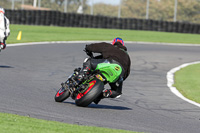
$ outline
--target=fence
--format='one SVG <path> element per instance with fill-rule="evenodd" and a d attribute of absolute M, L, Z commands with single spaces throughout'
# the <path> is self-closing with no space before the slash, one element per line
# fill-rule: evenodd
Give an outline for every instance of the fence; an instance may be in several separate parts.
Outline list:
<path fill-rule="evenodd" d="M 6 10 L 6 15 L 10 20 L 11 24 L 15 24 L 36 25 L 60 26 L 75 27 L 80 27 L 95 28 L 99 28 L 120 29 L 140 30 L 157 31 L 172 32 L 185 33 L 189 33 L 200 34 L 200 24 L 185 23 L 177 22 L 160 21 L 154 20 L 139 19 L 129 18 L 105 17 L 107 16 L 96 16 L 83 14 L 69 13 L 65 13 L 57 11 L 52 11 L 30 10 Z"/>

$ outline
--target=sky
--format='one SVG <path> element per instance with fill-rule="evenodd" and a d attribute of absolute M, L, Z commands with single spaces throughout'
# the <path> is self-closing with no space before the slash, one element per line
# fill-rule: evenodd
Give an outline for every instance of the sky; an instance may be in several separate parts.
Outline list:
<path fill-rule="evenodd" d="M 107 4 L 118 5 L 120 1 L 121 0 L 93 0 L 89 0 L 88 3 L 89 4 L 91 5 L 92 1 L 93 1 L 94 5 L 96 3 L 103 3 Z"/>

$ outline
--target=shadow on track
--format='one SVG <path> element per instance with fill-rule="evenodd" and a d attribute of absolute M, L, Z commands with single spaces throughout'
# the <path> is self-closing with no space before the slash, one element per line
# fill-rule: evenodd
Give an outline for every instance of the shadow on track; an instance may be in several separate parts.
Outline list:
<path fill-rule="evenodd" d="M 15 68 L 11 66 L 7 66 L 1 65 L 0 68 Z"/>
<path fill-rule="evenodd" d="M 87 107 L 90 108 L 94 108 L 103 109 L 107 109 L 120 110 L 133 110 L 130 108 L 121 106 L 117 106 L 105 105 L 97 104 L 99 105 L 93 104 L 91 104 Z"/>
<path fill-rule="evenodd" d="M 98 104 L 98 105 L 92 103 L 92 105 L 91 103 L 88 107 L 84 107 L 87 108 L 100 109 L 107 109 L 120 110 L 133 110 L 130 108 L 121 106 L 117 106 L 105 105 Z M 75 105 L 75 103 L 73 102 L 62 102 L 65 103 Z"/>

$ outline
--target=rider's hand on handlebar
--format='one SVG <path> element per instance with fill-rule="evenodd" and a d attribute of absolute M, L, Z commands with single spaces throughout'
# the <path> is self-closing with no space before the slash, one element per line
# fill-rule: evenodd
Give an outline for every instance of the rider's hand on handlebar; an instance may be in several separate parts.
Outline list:
<path fill-rule="evenodd" d="M 86 49 L 84 50 L 88 56 L 93 57 L 93 56 L 92 52 L 91 52 Z"/>

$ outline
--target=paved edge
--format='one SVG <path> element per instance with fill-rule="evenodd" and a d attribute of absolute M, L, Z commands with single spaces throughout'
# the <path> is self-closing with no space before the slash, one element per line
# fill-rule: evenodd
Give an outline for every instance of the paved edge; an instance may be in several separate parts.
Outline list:
<path fill-rule="evenodd" d="M 183 64 L 177 67 L 172 69 L 168 72 L 166 78 L 167 76 L 167 85 L 174 94 L 184 100 L 190 103 L 199 107 L 200 107 L 200 104 L 186 98 L 175 88 L 177 87 L 173 87 L 174 81 L 174 73 L 182 68 L 183 68 L 189 65 L 194 64 L 200 63 L 200 61 L 198 61 L 196 62 Z M 34 45 L 47 44 L 51 44 L 58 43 L 56 44 L 67 43 L 87 43 L 104 42 L 102 41 L 52 41 L 50 42 L 39 42 L 23 43 L 19 43 L 6 45 L 9 47 L 16 46 Z M 189 44 L 173 43 L 166 43 L 150 42 L 138 42 L 130 41 L 126 41 L 126 43 L 143 44 L 149 44 L 160 45 L 164 45 L 181 46 L 200 46 L 200 44 Z M 103 41 L 106 42 L 111 42 L 109 41 Z"/>
<path fill-rule="evenodd" d="M 110 42 L 112 41 L 105 40 L 103 41 L 58 41 L 42 42 L 36 42 L 24 43 L 20 43 L 10 44 L 6 45 L 9 47 L 12 46 L 17 46 L 30 45 L 45 44 L 49 44 L 58 43 L 56 44 L 63 43 L 88 43 L 103 42 Z M 128 43 L 141 44 L 145 44 L 160 45 L 165 45 L 180 46 L 200 46 L 200 44 L 191 44 L 175 43 L 169 43 L 153 42 L 143 42 L 131 41 L 127 41 L 124 43 Z"/>
<path fill-rule="evenodd" d="M 199 107 L 200 107 L 200 104 L 188 99 L 181 94 L 176 88 L 177 87 L 173 87 L 174 81 L 174 73 L 181 69 L 182 68 L 183 68 L 190 65 L 195 64 L 196 64 L 200 63 L 200 61 L 196 61 L 198 62 L 195 62 L 183 64 L 177 67 L 170 70 L 167 74 L 167 82 L 168 80 L 167 85 L 169 87 L 172 92 L 173 93 L 180 98 L 190 103 Z"/>

